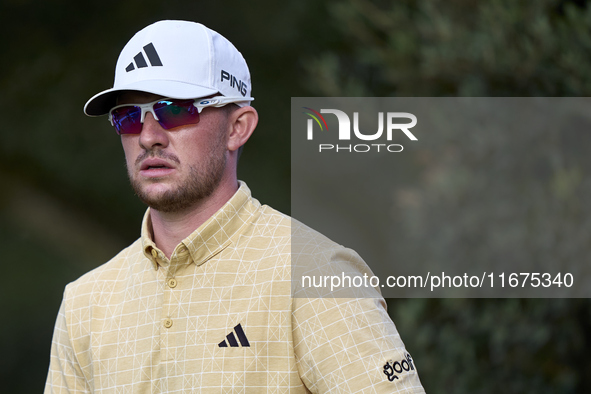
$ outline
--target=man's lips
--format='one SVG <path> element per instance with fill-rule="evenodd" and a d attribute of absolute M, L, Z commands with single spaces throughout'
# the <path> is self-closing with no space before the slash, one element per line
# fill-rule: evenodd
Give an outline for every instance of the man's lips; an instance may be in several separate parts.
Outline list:
<path fill-rule="evenodd" d="M 140 175 L 147 177 L 161 177 L 167 175 L 171 173 L 175 170 L 175 167 L 167 161 L 162 159 L 156 158 L 149 158 L 144 160 L 141 164 L 140 169 Z"/>
<path fill-rule="evenodd" d="M 140 170 L 147 170 L 153 168 L 174 168 L 174 166 L 167 161 L 162 159 L 156 158 L 148 158 L 143 161 L 141 165 Z"/>

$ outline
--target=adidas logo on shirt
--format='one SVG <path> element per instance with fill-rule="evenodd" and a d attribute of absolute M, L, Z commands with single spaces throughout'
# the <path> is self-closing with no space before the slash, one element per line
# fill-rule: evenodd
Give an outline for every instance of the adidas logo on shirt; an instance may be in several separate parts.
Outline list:
<path fill-rule="evenodd" d="M 142 47 L 145 53 L 151 66 L 163 66 L 159 56 L 152 42 Z M 134 71 L 136 67 L 139 68 L 143 68 L 148 67 L 146 60 L 142 51 L 141 51 L 136 55 L 135 55 L 132 62 L 125 68 L 126 72 Z"/>
<path fill-rule="evenodd" d="M 228 342 L 231 347 L 241 347 L 239 346 L 246 347 L 250 347 L 249 342 L 242 328 L 240 323 L 233 328 L 240 342 L 240 345 L 238 343 L 235 336 L 234 337 L 234 332 L 229 333 L 226 337 L 227 341 L 225 339 L 217 345 L 220 347 L 228 347 Z"/>

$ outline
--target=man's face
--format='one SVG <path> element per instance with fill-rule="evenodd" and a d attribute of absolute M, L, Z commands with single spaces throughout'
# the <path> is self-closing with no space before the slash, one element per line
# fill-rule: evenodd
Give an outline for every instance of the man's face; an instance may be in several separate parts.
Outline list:
<path fill-rule="evenodd" d="M 227 139 L 228 131 L 227 113 L 224 109 L 206 108 L 201 112 L 199 123 L 166 130 L 154 119 L 151 113 L 146 114 L 141 134 L 127 134 L 120 136 L 125 153 L 129 178 L 134 191 L 143 202 L 154 209 L 163 212 L 180 212 L 193 206 L 212 194 L 222 179 L 226 166 Z M 119 104 L 133 103 L 140 104 L 157 100 L 160 96 L 137 92 L 129 92 L 121 95 Z"/>

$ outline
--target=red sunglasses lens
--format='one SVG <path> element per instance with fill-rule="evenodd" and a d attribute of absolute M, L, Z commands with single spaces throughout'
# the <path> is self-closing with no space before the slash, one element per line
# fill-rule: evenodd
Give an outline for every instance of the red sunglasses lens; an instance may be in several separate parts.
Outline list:
<path fill-rule="evenodd" d="M 125 107 L 121 107 L 113 110 L 111 114 L 114 127 L 115 126 L 116 130 L 119 135 L 124 134 L 136 134 L 140 133 L 142 128 L 141 117 L 141 109 L 136 106 L 127 106 Z"/>
<path fill-rule="evenodd" d="M 160 125 L 165 129 L 169 129 L 190 124 L 195 124 L 199 122 L 199 111 L 193 104 L 195 100 L 163 100 L 154 104 L 153 109 L 159 120 Z"/>

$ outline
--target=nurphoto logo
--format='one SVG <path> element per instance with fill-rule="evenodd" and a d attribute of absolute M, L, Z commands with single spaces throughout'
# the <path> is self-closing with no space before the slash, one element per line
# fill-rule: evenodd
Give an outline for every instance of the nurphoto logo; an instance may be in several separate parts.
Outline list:
<path fill-rule="evenodd" d="M 390 143 L 396 133 L 401 132 L 412 141 L 418 140 L 410 129 L 417 125 L 417 119 L 415 115 L 405 112 L 378 112 L 378 130 L 370 133 L 361 131 L 359 125 L 359 112 L 353 112 L 353 127 L 351 127 L 351 121 L 349 116 L 343 111 L 336 109 L 320 109 L 320 112 L 308 107 L 302 107 L 307 111 L 303 113 L 310 117 L 307 121 L 307 140 L 314 140 L 315 130 L 322 132 L 329 132 L 328 126 L 323 114 L 332 114 L 336 116 L 338 123 L 338 141 L 351 141 L 352 138 L 363 141 L 377 141 L 373 143 L 347 144 L 338 144 L 320 143 L 318 148 L 320 153 L 329 151 L 338 152 L 350 152 L 363 153 L 372 151 L 379 152 L 401 152 L 404 147 L 400 144 Z M 400 119 L 406 119 L 411 122 L 400 123 Z M 351 128 L 354 132 L 352 137 Z M 384 137 L 384 128 L 385 130 L 385 140 Z M 384 143 L 378 143 L 384 141 Z"/>

